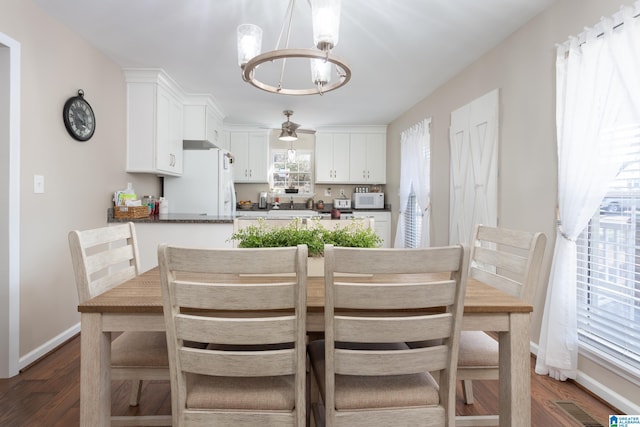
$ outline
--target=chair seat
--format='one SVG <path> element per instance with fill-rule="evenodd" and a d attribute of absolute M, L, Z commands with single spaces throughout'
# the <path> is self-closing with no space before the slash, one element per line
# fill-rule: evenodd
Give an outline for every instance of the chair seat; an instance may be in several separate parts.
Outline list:
<path fill-rule="evenodd" d="M 295 406 L 294 375 L 267 377 L 215 377 L 203 375 L 187 374 L 187 386 L 186 407 L 190 409 L 254 410 L 287 411 L 293 410 Z"/>
<path fill-rule="evenodd" d="M 117 337 L 112 343 L 112 367 L 164 367 L 168 369 L 169 364 L 168 359 L 167 343 L 166 334 L 163 332 L 124 332 Z"/>
<path fill-rule="evenodd" d="M 482 331 L 462 331 L 460 335 L 460 340 L 458 366 L 466 368 L 479 367 L 485 368 L 488 367 L 498 367 L 499 363 L 499 346 L 497 341 Z"/>
<path fill-rule="evenodd" d="M 337 410 L 383 408 L 422 406 L 439 405 L 438 385 L 432 376 L 428 373 L 421 374 L 381 376 L 367 376 L 335 375 L 335 405 Z M 326 393 L 325 382 L 325 344 L 324 340 L 313 341 L 309 346 L 309 355 L 317 377 L 317 382 L 322 394 Z M 394 349 L 409 348 L 403 343 L 394 344 Z M 340 348 L 354 348 L 348 344 L 342 344 Z M 357 347 L 363 349 L 362 344 Z"/>

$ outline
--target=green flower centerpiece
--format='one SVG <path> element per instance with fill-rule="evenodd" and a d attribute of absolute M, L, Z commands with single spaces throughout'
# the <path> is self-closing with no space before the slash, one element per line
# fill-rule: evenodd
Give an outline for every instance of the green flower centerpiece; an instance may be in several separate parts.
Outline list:
<path fill-rule="evenodd" d="M 238 242 L 237 246 L 241 248 L 258 248 L 295 246 L 299 244 L 307 244 L 309 257 L 320 258 L 323 254 L 325 244 L 332 244 L 336 246 L 347 247 L 372 248 L 381 246 L 382 241 L 372 228 L 366 227 L 362 221 L 356 219 L 345 221 L 341 221 L 335 229 L 329 229 L 323 226 L 318 219 L 304 220 L 297 218 L 285 226 L 269 226 L 263 218 L 258 218 L 258 224 L 245 227 L 237 231 L 231 236 L 230 240 Z"/>

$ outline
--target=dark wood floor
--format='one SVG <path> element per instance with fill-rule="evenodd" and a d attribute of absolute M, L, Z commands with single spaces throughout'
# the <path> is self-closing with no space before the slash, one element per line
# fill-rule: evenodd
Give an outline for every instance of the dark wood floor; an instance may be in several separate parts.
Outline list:
<path fill-rule="evenodd" d="M 0 380 L 0 426 L 13 427 L 31 426 L 38 427 L 66 427 L 79 425 L 79 412 L 80 338 L 75 337 L 63 346 L 26 370 L 14 378 Z M 555 405 L 553 401 L 572 401 L 603 425 L 608 427 L 608 414 L 620 413 L 584 391 L 572 382 L 560 382 L 532 373 L 532 426 L 547 427 L 561 426 L 578 427 L 584 425 L 577 422 Z M 135 408 L 128 407 L 128 384 L 124 382 L 113 382 L 112 407 L 113 414 L 169 414 L 171 405 L 170 400 L 170 390 L 168 382 L 157 381 L 144 383 L 140 406 Z M 497 413 L 497 397 L 498 389 L 496 381 L 476 381 L 474 385 L 475 405 L 465 405 L 459 397 L 457 404 L 458 415 Z M 458 396 L 462 395 L 459 389 Z"/>

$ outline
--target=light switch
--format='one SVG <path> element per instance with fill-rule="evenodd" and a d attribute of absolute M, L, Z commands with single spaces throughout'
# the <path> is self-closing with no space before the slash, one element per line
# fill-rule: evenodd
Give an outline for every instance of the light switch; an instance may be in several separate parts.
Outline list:
<path fill-rule="evenodd" d="M 43 193 L 45 192 L 44 181 L 44 176 L 40 175 L 34 175 L 34 193 L 38 194 Z"/>

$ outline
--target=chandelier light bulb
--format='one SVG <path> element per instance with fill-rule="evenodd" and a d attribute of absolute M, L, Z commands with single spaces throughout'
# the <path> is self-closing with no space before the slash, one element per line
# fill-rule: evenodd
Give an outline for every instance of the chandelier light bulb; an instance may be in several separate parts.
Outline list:
<path fill-rule="evenodd" d="M 337 46 L 339 35 L 340 12 L 341 4 L 341 0 L 311 0 L 312 21 L 314 42 L 315 46 L 322 51 L 328 51 Z"/>
<path fill-rule="evenodd" d="M 262 29 L 254 24 L 240 24 L 237 29 L 237 39 L 238 61 L 239 65 L 242 67 L 251 59 L 261 53 L 262 37 Z"/>

